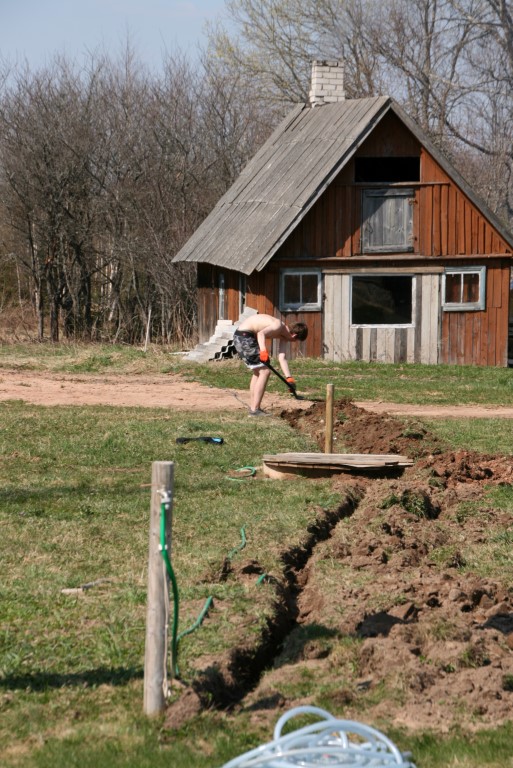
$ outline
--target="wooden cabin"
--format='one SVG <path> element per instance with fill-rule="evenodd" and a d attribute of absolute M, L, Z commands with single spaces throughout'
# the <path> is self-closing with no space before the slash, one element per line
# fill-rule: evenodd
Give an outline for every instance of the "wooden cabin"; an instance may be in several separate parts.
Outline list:
<path fill-rule="evenodd" d="M 301 319 L 309 326 L 308 340 L 292 347 L 290 353 L 339 361 L 351 360 L 508 366 L 508 326 L 513 237 L 402 108 L 388 97 L 345 100 L 340 84 L 342 71 L 337 62 L 314 62 L 310 103 L 298 105 L 291 111 L 174 259 L 198 263 L 199 341 L 208 339 L 220 319 L 236 321 L 246 306 L 281 318 L 289 324 Z"/>

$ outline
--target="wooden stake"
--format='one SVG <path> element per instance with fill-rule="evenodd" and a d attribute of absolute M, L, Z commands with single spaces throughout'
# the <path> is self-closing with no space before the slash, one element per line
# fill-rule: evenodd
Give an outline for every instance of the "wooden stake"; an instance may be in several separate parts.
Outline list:
<path fill-rule="evenodd" d="M 148 312 L 147 325 L 145 339 L 144 352 L 146 352 L 148 347 L 149 339 L 150 335 L 151 319 L 151 307 L 150 305 Z"/>
<path fill-rule="evenodd" d="M 326 411 L 325 422 L 326 426 L 325 435 L 325 453 L 333 453 L 333 422 L 334 384 L 328 384 L 326 388 Z"/>
<path fill-rule="evenodd" d="M 161 506 L 167 500 L 165 540 L 171 557 L 171 528 L 174 462 L 152 462 L 152 488 L 150 518 L 146 635 L 144 674 L 144 713 L 149 716 L 158 714 L 164 710 L 167 692 L 167 635 L 169 604 L 169 581 L 160 547 Z"/>

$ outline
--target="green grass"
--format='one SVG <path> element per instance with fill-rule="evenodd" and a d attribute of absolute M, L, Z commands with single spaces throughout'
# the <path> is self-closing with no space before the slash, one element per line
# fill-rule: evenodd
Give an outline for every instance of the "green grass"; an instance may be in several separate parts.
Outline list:
<path fill-rule="evenodd" d="M 269 590 L 254 583 L 243 587 L 235 580 L 220 582 L 217 575 L 226 556 L 235 549 L 234 560 L 239 556 L 242 526 L 246 536 L 243 558 L 258 560 L 266 573 L 281 570 L 279 556 L 285 542 L 294 541 L 315 517 L 315 504 L 334 502 L 327 482 L 278 484 L 264 478 L 238 482 L 229 481 L 228 472 L 243 465 L 260 465 L 262 454 L 271 448 L 300 450 L 311 447 L 278 419 L 255 423 L 235 416 L 175 413 L 159 410 L 96 408 L 42 408 L 11 402 L 0 404 L 0 437 L 1 459 L 0 522 L 4 545 L 0 566 L 2 621 L 0 632 L 0 751 L 4 765 L 134 765 L 164 764 L 160 753 L 164 748 L 172 765 L 187 765 L 188 733 L 162 746 L 159 726 L 148 724 L 141 714 L 146 601 L 146 571 L 152 461 L 170 460 L 175 462 L 175 494 L 173 510 L 173 565 L 179 582 L 182 604 L 181 631 L 193 622 L 207 596 L 212 595 L 215 603 L 200 631 L 186 637 L 180 645 L 180 670 L 186 680 L 195 677 L 194 664 L 204 655 L 220 653 L 231 647 L 242 623 L 255 634 L 270 611 Z M 225 438 L 222 446 L 194 443 L 175 445 L 176 436 L 214 433 Z M 62 590 L 101 579 L 105 581 L 81 595 L 62 594 Z M 216 765 L 221 753 L 197 760 L 193 764 Z M 91 745 L 84 762 L 80 756 L 85 744 Z"/>
<path fill-rule="evenodd" d="M 463 366 L 439 366 L 368 363 L 361 362 L 337 363 L 316 359 L 298 359 L 291 362 L 291 369 L 297 382 L 298 392 L 317 398 L 326 396 L 326 384 L 334 384 L 334 398 L 349 398 L 353 400 L 377 400 L 404 403 L 438 405 L 456 405 L 483 404 L 513 406 L 513 369 Z M 228 388 L 245 386 L 247 375 L 237 360 L 201 365 L 181 365 L 180 370 L 186 376 L 209 385 Z M 270 385 L 271 391 L 283 391 L 283 386 L 277 378 L 272 375 Z"/>
<path fill-rule="evenodd" d="M 0 565 L 0 759 L 1 768 L 72 768 L 219 767 L 228 759 L 272 738 L 271 732 L 244 713 L 203 712 L 178 731 L 168 731 L 161 718 L 149 719 L 142 714 L 142 699 L 151 467 L 154 460 L 174 460 L 173 559 L 181 597 L 180 631 L 192 625 L 208 596 L 213 596 L 213 607 L 199 630 L 182 639 L 178 661 L 183 678 L 191 682 L 200 669 L 231 647 L 243 627 L 248 640 L 264 627 L 275 595 L 269 585 L 218 576 L 225 557 L 240 545 L 243 526 L 247 541 L 244 550 L 233 554 L 234 562 L 256 560 L 267 574 L 282 572 L 282 548 L 300 542 L 319 507 L 329 508 L 338 502 L 326 480 L 277 483 L 260 477 L 233 483 L 228 472 L 245 465 L 259 466 L 263 453 L 313 449 L 310 444 L 281 421 L 241 419 L 239 414 L 183 413 L 160 409 L 37 407 L 15 401 L 0 403 L 0 530 L 2 538 Z M 335 397 L 416 402 L 513 404 L 510 370 L 353 364 L 337 365 L 304 359 L 292 363 L 300 389 L 323 398 L 327 382 L 335 383 Z M 74 373 L 176 373 L 220 387 L 247 388 L 248 374 L 237 361 L 201 366 L 188 365 L 169 351 L 106 346 L 1 346 L 0 367 Z M 388 733 L 402 749 L 411 749 L 419 768 L 496 768 L 511 764 L 511 725 L 475 734 Z M 334 711 L 340 707 L 340 689 L 356 658 L 355 639 L 343 643 L 324 628 L 310 627 L 308 637 L 296 637 L 299 649 L 306 640 L 324 650 L 336 642 L 334 681 L 313 686 L 311 669 L 290 679 L 291 695 L 316 692 L 316 703 Z M 489 419 L 431 421 L 428 426 L 452 446 L 482 451 L 511 453 L 511 421 Z M 492 528 L 488 531 L 486 556 L 495 567 L 507 568 L 513 532 Z M 513 507 L 511 488 L 492 488 L 486 504 L 509 512 Z M 175 445 L 178 435 L 222 435 L 223 446 L 194 443 Z M 101 583 L 82 594 L 66 594 L 61 591 L 100 579 Z M 481 512 L 468 501 L 458 512 L 462 521 Z M 471 567 L 476 567 L 478 553 L 464 552 Z M 273 379 L 271 387 L 280 392 L 282 385 Z M 286 652 L 294 657 L 294 644 Z"/>

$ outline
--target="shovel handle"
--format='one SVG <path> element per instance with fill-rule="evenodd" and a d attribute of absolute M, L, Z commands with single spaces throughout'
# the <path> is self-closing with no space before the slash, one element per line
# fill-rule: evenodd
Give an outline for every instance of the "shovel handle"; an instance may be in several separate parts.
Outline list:
<path fill-rule="evenodd" d="M 272 365 L 269 361 L 263 363 L 279 378 L 283 381 L 293 396 L 297 399 L 301 399 L 301 397 L 297 394 L 295 386 L 290 384 L 283 375 L 280 374 Z"/>

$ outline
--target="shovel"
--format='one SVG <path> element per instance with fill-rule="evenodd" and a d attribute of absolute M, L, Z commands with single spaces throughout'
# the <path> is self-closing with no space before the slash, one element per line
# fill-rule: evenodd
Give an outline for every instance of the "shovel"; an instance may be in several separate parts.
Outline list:
<path fill-rule="evenodd" d="M 288 388 L 290 392 L 294 397 L 295 399 L 300 400 L 304 400 L 305 398 L 297 393 L 295 385 L 291 384 L 292 383 L 287 382 L 286 378 L 282 375 L 274 368 L 270 362 L 265 362 L 264 364 L 279 378 L 283 381 Z"/>

